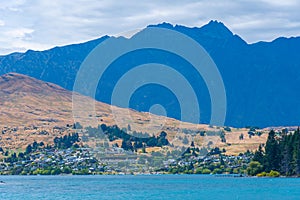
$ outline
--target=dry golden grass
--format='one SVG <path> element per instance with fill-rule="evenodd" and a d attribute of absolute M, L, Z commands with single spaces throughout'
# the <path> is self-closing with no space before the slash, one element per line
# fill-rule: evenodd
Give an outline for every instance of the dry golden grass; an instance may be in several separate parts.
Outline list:
<path fill-rule="evenodd" d="M 145 149 L 147 153 L 156 152 L 161 151 L 162 148 L 160 147 L 148 147 Z"/>
<path fill-rule="evenodd" d="M 212 141 L 214 146 L 219 146 L 226 149 L 228 154 L 243 152 L 249 148 L 252 150 L 256 149 L 260 143 L 264 143 L 266 139 L 266 134 L 260 137 L 247 138 L 247 129 L 243 130 L 235 129 L 231 132 L 226 132 L 226 138 L 228 143 L 233 144 L 229 146 L 223 144 L 218 136 L 202 137 L 196 133 L 200 130 L 210 131 L 217 130 L 221 130 L 214 127 L 210 127 L 207 125 L 186 123 L 174 119 L 143 112 L 139 112 L 129 109 L 120 108 L 96 101 L 91 98 L 77 94 L 72 95 L 72 92 L 66 90 L 54 84 L 48 83 L 20 74 L 10 73 L 0 77 L 0 131 L 6 130 L 6 133 L 1 135 L 0 146 L 10 149 L 24 149 L 26 146 L 34 141 L 43 141 L 46 143 L 52 143 L 54 137 L 70 133 L 71 130 L 65 130 L 61 132 L 53 129 L 55 127 L 66 127 L 67 124 L 72 124 L 79 121 L 82 125 L 96 127 L 100 124 L 104 123 L 108 125 L 117 125 L 121 128 L 126 128 L 130 124 L 132 131 L 143 132 L 156 135 L 163 130 L 168 133 L 168 140 L 175 146 L 189 146 L 192 140 L 198 146 L 206 146 L 209 141 Z M 182 138 L 186 136 L 188 138 L 189 144 L 183 145 Z M 245 140 L 239 141 L 239 135 L 244 132 Z M 159 150 L 159 148 L 147 148 L 148 152 Z M 44 129 L 50 134 L 44 135 L 39 133 Z M 183 133 L 183 129 L 189 130 L 193 137 L 189 134 Z M 121 140 L 113 142 L 121 146 Z M 73 104 L 72 99 L 76 100 L 77 104 Z M 31 130 L 24 130 L 29 128 Z"/>

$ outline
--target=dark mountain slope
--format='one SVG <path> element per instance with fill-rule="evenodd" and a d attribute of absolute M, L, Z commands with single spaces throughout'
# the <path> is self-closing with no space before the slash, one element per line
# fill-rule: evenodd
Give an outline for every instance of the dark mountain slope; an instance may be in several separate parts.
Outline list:
<path fill-rule="evenodd" d="M 300 38 L 279 38 L 271 42 L 261 42 L 249 45 L 238 36 L 233 34 L 223 23 L 212 21 L 201 28 L 192 28 L 164 23 L 151 26 L 167 28 L 181 32 L 191 37 L 202 45 L 210 55 L 218 67 L 225 85 L 227 98 L 227 110 L 226 125 L 235 126 L 259 126 L 300 125 L 300 92 L 299 88 L 300 82 Z M 15 72 L 26 74 L 37 78 L 57 84 L 67 89 L 72 89 L 76 73 L 85 57 L 96 46 L 109 37 L 105 37 L 81 44 L 58 47 L 43 52 L 29 51 L 22 53 L 16 53 L 0 57 L 0 74 Z M 197 93 L 201 110 L 201 123 L 209 123 L 211 105 L 208 91 L 203 80 L 192 71 L 186 62 L 170 53 L 154 50 L 133 53 L 117 60 L 109 69 L 100 81 L 96 99 L 110 104 L 112 90 L 117 80 L 127 71 L 135 65 L 156 61 L 179 69 L 181 73 L 190 81 Z M 169 116 L 180 119 L 180 109 L 177 99 L 166 88 L 162 88 L 155 85 L 148 85 L 135 92 L 130 103 L 130 107 L 142 111 L 148 111 L 152 104 L 159 103 L 165 107 Z"/>

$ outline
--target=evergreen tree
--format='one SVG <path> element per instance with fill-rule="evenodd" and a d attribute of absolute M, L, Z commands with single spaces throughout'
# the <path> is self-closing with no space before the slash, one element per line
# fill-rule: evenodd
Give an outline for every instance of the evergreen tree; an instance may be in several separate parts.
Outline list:
<path fill-rule="evenodd" d="M 26 148 L 25 152 L 26 154 L 30 154 L 32 151 L 32 146 L 29 144 Z"/>
<path fill-rule="evenodd" d="M 32 148 L 33 150 L 37 150 L 38 146 L 39 146 L 37 142 L 35 140 L 32 145 Z"/>
<path fill-rule="evenodd" d="M 295 132 L 293 136 L 294 136 L 293 141 L 294 141 L 293 150 L 293 158 L 294 170 L 294 174 L 299 175 L 300 173 L 300 136 L 299 127 L 296 132 Z"/>
<path fill-rule="evenodd" d="M 276 139 L 273 129 L 269 134 L 266 144 L 265 151 L 265 155 L 262 150 L 262 146 L 260 145 L 258 150 L 256 151 L 254 156 L 253 161 L 257 161 L 263 165 L 266 172 L 270 172 L 271 170 L 280 171 L 282 175 L 291 176 L 300 175 L 300 133 L 299 128 L 293 133 L 288 133 L 288 130 L 283 130 L 280 136 Z"/>
<path fill-rule="evenodd" d="M 131 141 L 127 140 L 123 140 L 122 143 L 121 149 L 122 148 L 125 150 L 129 150 L 133 151 L 134 148 L 133 147 Z"/>
<path fill-rule="evenodd" d="M 253 159 L 253 161 L 256 161 L 263 165 L 264 165 L 265 161 L 264 160 L 264 153 L 262 149 L 262 145 L 259 145 L 259 147 L 257 151 L 255 153 Z"/>
<path fill-rule="evenodd" d="M 195 147 L 194 142 L 193 140 L 191 143 L 191 147 Z"/>
<path fill-rule="evenodd" d="M 264 166 L 266 170 L 268 172 L 272 170 L 279 171 L 280 169 L 280 159 L 281 155 L 280 154 L 280 150 L 278 142 L 275 137 L 275 132 L 272 130 L 271 130 L 268 137 L 266 144 L 265 151 L 265 161 L 266 161 Z"/>
<path fill-rule="evenodd" d="M 292 160 L 292 156 L 291 152 L 293 151 L 293 147 L 291 143 L 292 142 L 294 142 L 290 139 L 292 138 L 291 135 L 288 135 L 283 132 L 283 137 L 280 144 L 281 154 L 281 171 L 280 169 L 281 174 L 290 175 L 292 175 L 292 168 L 291 164 Z"/>

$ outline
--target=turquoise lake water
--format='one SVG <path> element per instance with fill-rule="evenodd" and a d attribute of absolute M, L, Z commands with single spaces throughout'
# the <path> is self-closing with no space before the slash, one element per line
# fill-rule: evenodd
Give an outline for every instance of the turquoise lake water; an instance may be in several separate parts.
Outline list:
<path fill-rule="evenodd" d="M 198 175 L 145 175 L 131 176 L 124 176 L 0 176 L 0 181 L 6 182 L 0 185 L 0 200 L 10 199 L 14 200 L 57 199 L 71 200 L 80 199 L 124 199 L 128 200 L 143 199 L 201 199 L 210 199 L 214 200 L 219 199 L 270 199 L 274 200 L 295 199 L 300 199 L 300 178 L 247 178 L 221 177 Z"/>

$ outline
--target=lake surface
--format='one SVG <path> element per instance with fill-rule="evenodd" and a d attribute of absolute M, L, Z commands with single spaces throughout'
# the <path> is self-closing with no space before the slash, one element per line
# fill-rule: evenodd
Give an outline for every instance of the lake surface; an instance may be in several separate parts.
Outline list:
<path fill-rule="evenodd" d="M 200 175 L 143 175 L 131 176 L 128 175 L 124 176 L 0 176 L 0 181 L 6 182 L 0 185 L 0 200 L 10 199 L 14 200 L 57 199 L 71 200 L 80 199 L 124 199 L 128 200 L 143 199 L 201 199 L 210 199 L 214 200 L 219 199 L 270 199 L 274 200 L 293 199 L 300 199 L 300 178 L 246 178 L 220 177 Z"/>

